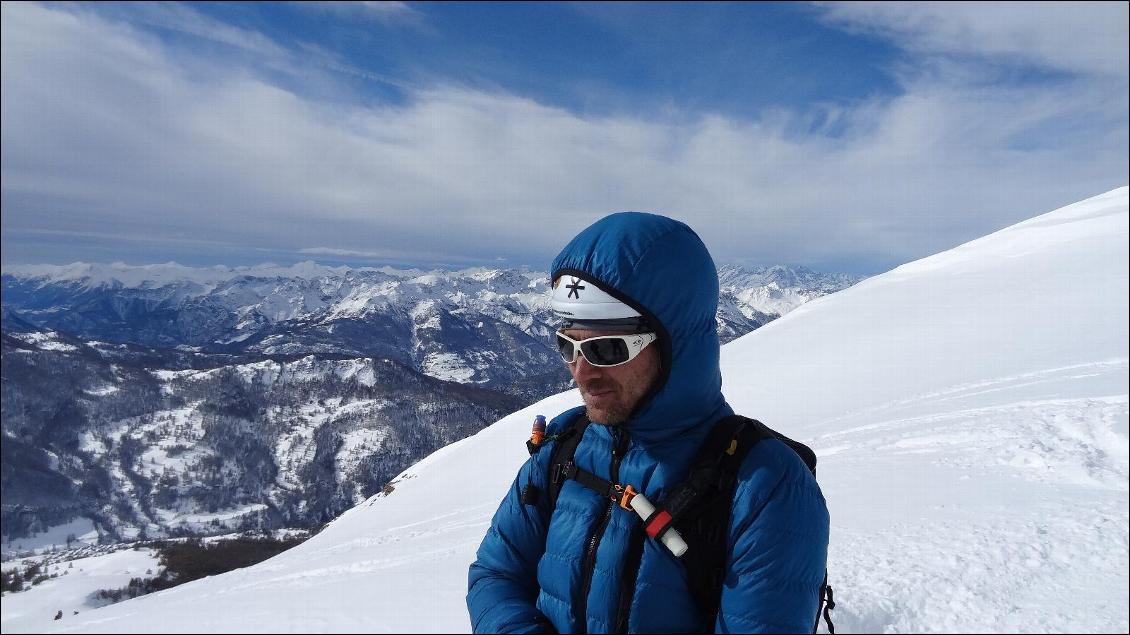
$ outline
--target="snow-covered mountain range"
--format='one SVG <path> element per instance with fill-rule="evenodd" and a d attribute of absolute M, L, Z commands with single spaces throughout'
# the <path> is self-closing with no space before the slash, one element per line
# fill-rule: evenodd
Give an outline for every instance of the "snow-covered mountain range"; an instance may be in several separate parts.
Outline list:
<path fill-rule="evenodd" d="M 1128 269 L 1130 215 L 1125 186 L 897 269 L 811 303 L 722 348 L 723 391 L 737 411 L 759 418 L 815 448 L 820 460 L 818 475 L 831 511 L 830 582 L 835 588 L 839 632 L 1125 632 L 1130 626 L 1128 442 L 1130 361 Z M 503 494 L 527 455 L 523 444 L 535 414 L 551 415 L 582 402 L 576 391 L 568 391 L 519 410 L 469 438 L 443 448 L 399 475 L 388 489 L 351 509 L 310 540 L 259 565 L 61 620 L 21 611 L 34 593 L 54 593 L 51 580 L 25 594 L 4 598 L 4 631 L 111 632 L 468 632 L 465 600 L 467 568 Z M 59 594 L 56 603 L 65 613 L 78 599 Z"/>
<path fill-rule="evenodd" d="M 5 268 L 2 276 L 4 308 L 37 325 L 88 339 L 229 353 L 378 355 L 393 358 L 436 378 L 488 386 L 543 385 L 545 354 L 552 355 L 548 338 L 554 325 L 547 301 L 548 275 L 526 269 L 473 268 L 456 271 L 331 267 L 305 262 L 290 267 L 190 268 L 173 263 L 143 266 L 76 263 L 64 266 L 40 265 Z M 718 323 L 725 342 L 746 333 L 812 299 L 843 289 L 861 280 L 861 276 L 816 273 L 805 268 L 780 266 L 753 268 L 725 265 L 719 270 L 721 293 Z M 480 346 L 483 341 L 496 343 L 493 348 L 521 349 L 531 353 L 498 365 L 497 353 Z"/>
<path fill-rule="evenodd" d="M 546 275 L 526 270 L 478 269 L 443 271 L 332 268 L 305 262 L 296 266 L 192 269 L 175 264 L 136 266 L 75 264 L 66 266 L 29 266 L 3 272 L 3 505 L 0 523 L 8 550 L 39 543 L 28 535 L 63 525 L 76 535 L 110 540 L 322 523 L 381 489 L 392 476 L 431 451 L 474 432 L 508 412 L 568 387 L 570 378 L 551 347 Z M 731 336 L 743 334 L 803 302 L 853 283 L 857 278 L 783 267 L 748 270 L 728 266 L 721 271 L 724 283 L 720 328 Z"/>

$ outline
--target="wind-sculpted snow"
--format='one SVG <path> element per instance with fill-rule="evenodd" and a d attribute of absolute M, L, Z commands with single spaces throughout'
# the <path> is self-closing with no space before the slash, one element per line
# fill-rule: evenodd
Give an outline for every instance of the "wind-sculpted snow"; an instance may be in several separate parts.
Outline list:
<path fill-rule="evenodd" d="M 817 472 L 831 511 L 830 582 L 836 591 L 838 632 L 1124 632 L 1128 630 L 1128 336 L 1128 189 L 1120 188 L 875 278 L 807 305 L 722 348 L 723 390 L 735 408 L 811 445 L 821 458 Z M 62 620 L 13 623 L 13 628 L 82 632 L 467 632 L 469 628 L 464 600 L 468 566 L 494 512 L 526 455 L 524 442 L 535 414 L 552 415 L 581 402 L 573 390 L 544 400 L 430 456 L 395 478 L 390 488 L 348 511 L 307 542 L 260 565 Z"/>

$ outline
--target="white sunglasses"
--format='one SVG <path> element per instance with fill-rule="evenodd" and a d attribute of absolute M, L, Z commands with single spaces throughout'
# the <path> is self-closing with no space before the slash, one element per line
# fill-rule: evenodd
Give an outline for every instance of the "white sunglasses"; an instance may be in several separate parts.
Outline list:
<path fill-rule="evenodd" d="M 578 354 L 582 355 L 589 364 L 595 367 L 613 367 L 628 363 L 650 344 L 658 339 L 655 333 L 651 332 L 619 335 L 598 336 L 581 340 L 574 340 L 559 330 L 556 334 L 556 343 L 563 360 L 570 364 L 576 362 Z"/>

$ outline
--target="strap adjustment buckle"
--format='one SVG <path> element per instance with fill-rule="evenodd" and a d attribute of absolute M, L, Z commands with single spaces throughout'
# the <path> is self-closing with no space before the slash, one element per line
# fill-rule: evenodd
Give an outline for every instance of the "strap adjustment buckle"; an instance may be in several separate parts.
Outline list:
<path fill-rule="evenodd" d="M 577 465 L 571 460 L 565 463 L 557 465 L 552 478 L 552 482 L 555 486 L 565 480 L 574 478 L 577 472 Z"/>
<path fill-rule="evenodd" d="M 632 500 L 638 493 L 632 486 L 633 485 L 629 484 L 625 486 L 617 485 L 618 502 L 620 507 L 629 511 L 633 511 L 630 505 Z"/>

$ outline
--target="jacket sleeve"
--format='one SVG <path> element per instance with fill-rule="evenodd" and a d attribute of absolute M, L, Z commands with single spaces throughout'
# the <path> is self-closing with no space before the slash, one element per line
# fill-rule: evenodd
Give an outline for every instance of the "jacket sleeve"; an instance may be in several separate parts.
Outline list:
<path fill-rule="evenodd" d="M 535 605 L 539 590 L 537 579 L 537 565 L 544 551 L 550 510 L 546 499 L 544 455 L 550 454 L 544 449 L 525 463 L 498 509 L 470 567 L 467 601 L 473 633 L 514 633 L 553 632 L 551 624 Z M 533 506 L 521 503 L 521 491 L 531 480 L 539 490 L 537 505 Z"/>
<path fill-rule="evenodd" d="M 821 590 L 825 578 L 829 535 L 829 518 L 825 501 L 816 480 L 792 450 L 773 439 L 757 444 L 743 463 L 735 496 L 730 538 L 730 552 L 715 630 L 719 633 L 812 633 L 815 625 Z"/>

